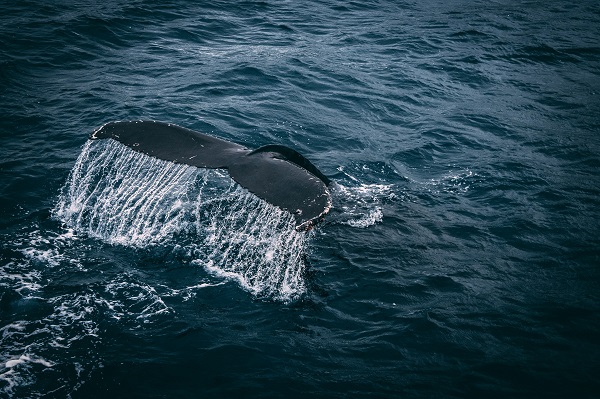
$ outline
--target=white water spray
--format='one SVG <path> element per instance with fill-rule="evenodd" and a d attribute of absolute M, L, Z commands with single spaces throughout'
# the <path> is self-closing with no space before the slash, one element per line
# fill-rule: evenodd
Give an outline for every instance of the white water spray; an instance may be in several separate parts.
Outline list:
<path fill-rule="evenodd" d="M 212 274 L 235 280 L 243 287 L 254 294 L 287 301 L 297 299 L 305 290 L 303 275 L 304 265 L 303 257 L 306 250 L 309 235 L 296 231 L 293 216 L 259 199 L 232 181 L 226 174 L 216 170 L 201 169 L 156 159 L 134 151 L 112 140 L 89 141 L 85 144 L 53 211 L 54 216 L 76 231 L 111 243 L 142 248 L 154 245 L 185 245 L 192 257 L 191 262 L 202 265 Z"/>

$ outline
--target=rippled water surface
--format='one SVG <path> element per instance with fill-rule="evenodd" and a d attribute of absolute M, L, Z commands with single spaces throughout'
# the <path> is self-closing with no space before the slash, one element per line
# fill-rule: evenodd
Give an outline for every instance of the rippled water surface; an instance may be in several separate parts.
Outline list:
<path fill-rule="evenodd" d="M 250 2 L 110 1 L 101 2 L 23 1 L 1 3 L 0 7 L 0 397 L 169 397 L 375 397 L 382 398 L 597 397 L 600 391 L 600 97 L 600 7 L 597 2 L 363 1 Z M 292 217 L 241 189 L 224 173 L 176 165 L 137 154 L 112 141 L 88 142 L 88 134 L 108 121 L 146 119 L 170 122 L 254 148 L 273 142 L 295 148 L 332 179 L 333 208 L 322 224 L 307 234 L 294 231 Z"/>

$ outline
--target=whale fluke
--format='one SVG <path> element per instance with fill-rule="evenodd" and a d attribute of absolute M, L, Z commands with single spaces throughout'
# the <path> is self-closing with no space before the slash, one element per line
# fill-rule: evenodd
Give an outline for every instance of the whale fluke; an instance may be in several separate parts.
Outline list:
<path fill-rule="evenodd" d="M 114 139 L 134 150 L 159 159 L 202 168 L 227 169 L 230 175 L 238 184 L 265 201 L 289 212 L 294 216 L 297 230 L 307 230 L 324 217 L 331 207 L 331 198 L 328 187 L 330 180 L 324 175 L 309 161 L 295 150 L 279 145 L 268 145 L 252 150 L 241 145 L 168 123 L 152 121 L 124 121 L 107 123 L 93 132 L 89 138 L 93 140 L 102 139 Z"/>

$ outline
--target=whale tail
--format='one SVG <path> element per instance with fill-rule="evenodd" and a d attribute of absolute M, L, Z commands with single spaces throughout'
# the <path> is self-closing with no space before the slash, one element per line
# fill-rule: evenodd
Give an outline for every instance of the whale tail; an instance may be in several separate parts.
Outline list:
<path fill-rule="evenodd" d="M 279 145 L 268 145 L 252 150 L 241 145 L 168 123 L 149 121 L 124 121 L 107 123 L 92 133 L 89 138 L 93 140 L 104 139 L 113 139 L 136 151 L 159 159 L 202 168 L 227 169 L 232 179 L 252 193 L 271 204 L 287 211 L 294 216 L 297 230 L 308 230 L 324 217 L 331 208 L 331 197 L 328 187 L 330 180 L 324 175 L 309 161 L 295 150 Z"/>

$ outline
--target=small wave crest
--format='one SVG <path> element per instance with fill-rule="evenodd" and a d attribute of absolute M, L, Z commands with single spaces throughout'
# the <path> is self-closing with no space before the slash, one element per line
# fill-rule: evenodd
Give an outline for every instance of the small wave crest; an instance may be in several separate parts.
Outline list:
<path fill-rule="evenodd" d="M 125 274 L 70 292 L 43 298 L 27 299 L 13 297 L 18 313 L 15 317 L 23 317 L 0 328 L 0 346 L 4 349 L 0 356 L 0 395 L 16 396 L 27 386 L 45 378 L 40 374 L 43 370 L 49 385 L 59 392 L 63 390 L 65 380 L 76 374 L 78 382 L 72 391 L 85 381 L 84 376 L 78 375 L 85 369 L 89 373 L 101 366 L 96 348 L 106 343 L 105 330 L 115 325 L 120 329 L 137 330 L 145 324 L 164 320 L 164 315 L 172 314 L 172 308 L 167 305 L 162 298 L 167 298 L 174 292 L 167 292 L 163 286 L 155 288 L 129 274 Z M 59 360 L 70 356 L 80 358 L 81 363 L 73 364 Z M 40 315 L 38 319 L 31 318 L 29 312 Z M 28 311 L 17 309 L 27 307 Z M 63 397 L 69 397 L 67 391 Z"/>
<path fill-rule="evenodd" d="M 367 228 L 383 221 L 385 204 L 396 201 L 402 197 L 397 185 L 389 182 L 389 177 L 396 172 L 387 165 L 380 163 L 369 163 L 365 164 L 353 164 L 348 167 L 339 167 L 339 179 L 330 186 L 333 199 L 333 211 L 329 221 L 358 228 Z M 375 181 L 379 183 L 370 183 Z"/>
<path fill-rule="evenodd" d="M 467 193 L 479 178 L 478 174 L 469 169 L 449 170 L 438 177 L 434 177 L 426 180 L 418 180 L 413 178 L 402 176 L 403 181 L 410 184 L 402 186 L 392 183 L 387 183 L 385 175 L 392 173 L 384 167 L 374 168 L 364 164 L 362 168 L 355 166 L 353 171 L 347 171 L 343 168 L 338 168 L 344 177 L 337 182 L 333 183 L 331 188 L 334 206 L 330 221 L 337 223 L 359 228 L 367 228 L 383 221 L 385 205 L 400 200 L 414 201 L 419 192 L 425 192 L 433 194 L 442 194 L 461 195 Z M 366 183 L 365 180 L 378 180 L 380 183 Z M 394 178 L 399 175 L 394 171 Z"/>
<path fill-rule="evenodd" d="M 26 354 L 22 354 L 17 357 L 10 358 L 4 362 L 4 368 L 0 374 L 0 381 L 4 382 L 5 386 L 0 392 L 4 392 L 11 395 L 16 387 L 30 384 L 34 382 L 34 372 L 24 373 L 20 371 L 24 369 L 29 371 L 32 370 L 42 371 L 39 369 L 49 368 L 53 367 L 53 363 L 34 355 Z M 1 329 L 2 332 L 6 332 L 10 333 L 11 328 L 17 328 L 20 326 L 11 324 Z"/>
<path fill-rule="evenodd" d="M 383 219 L 383 209 L 382 205 L 384 201 L 397 199 L 397 195 L 394 191 L 394 186 L 390 184 L 361 184 L 354 186 L 347 186 L 337 183 L 335 183 L 332 189 L 335 209 L 339 211 L 335 218 L 335 222 L 359 228 L 366 228 L 381 222 Z"/>
<path fill-rule="evenodd" d="M 426 190 L 435 193 L 463 194 L 469 191 L 474 180 L 478 175 L 470 169 L 464 169 L 456 171 L 452 170 L 445 173 L 441 176 L 437 178 L 432 178 L 425 181 L 415 182 L 420 185 Z"/>

